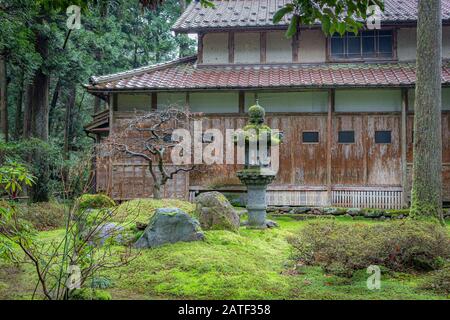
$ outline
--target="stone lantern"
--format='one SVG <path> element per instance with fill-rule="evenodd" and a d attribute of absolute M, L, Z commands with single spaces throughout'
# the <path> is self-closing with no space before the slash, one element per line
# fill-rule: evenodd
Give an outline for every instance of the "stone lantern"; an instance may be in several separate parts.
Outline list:
<path fill-rule="evenodd" d="M 263 229 L 267 228 L 266 211 L 267 207 L 266 202 L 266 192 L 267 186 L 275 180 L 276 173 L 269 169 L 270 150 L 271 146 L 281 143 L 281 136 L 272 132 L 272 129 L 265 124 L 265 109 L 259 105 L 257 100 L 256 105 L 249 108 L 248 114 L 249 116 L 249 123 L 244 127 L 243 131 L 235 137 L 235 143 L 239 143 L 239 139 L 244 142 L 245 152 L 245 166 L 243 170 L 237 172 L 237 176 L 240 180 L 247 188 L 247 198 L 248 222 L 247 226 L 250 228 Z"/>

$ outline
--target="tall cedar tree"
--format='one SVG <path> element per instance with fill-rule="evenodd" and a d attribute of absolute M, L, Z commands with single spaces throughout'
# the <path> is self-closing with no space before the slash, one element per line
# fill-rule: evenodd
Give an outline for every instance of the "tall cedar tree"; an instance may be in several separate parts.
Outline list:
<path fill-rule="evenodd" d="M 442 152 L 441 113 L 442 45 L 442 33 L 441 0 L 419 0 L 418 7 L 417 50 L 417 77 L 415 97 L 414 138 L 414 152 L 412 198 L 412 216 L 418 218 L 432 218 L 443 221 L 442 212 Z"/>

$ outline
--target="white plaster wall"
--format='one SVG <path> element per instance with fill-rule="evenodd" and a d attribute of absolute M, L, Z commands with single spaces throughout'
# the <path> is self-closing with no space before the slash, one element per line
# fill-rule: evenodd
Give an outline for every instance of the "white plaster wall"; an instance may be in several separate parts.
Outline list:
<path fill-rule="evenodd" d="M 326 38 L 324 34 L 321 30 L 302 30 L 300 35 L 299 52 L 299 63 L 321 63 L 326 61 Z"/>
<path fill-rule="evenodd" d="M 241 33 L 236 33 L 235 36 L 235 54 L 234 52 L 235 63 L 260 63 L 260 33 L 248 32 L 243 32 Z"/>
<path fill-rule="evenodd" d="M 204 36 L 203 41 L 203 64 L 223 64 L 228 63 L 228 33 L 209 33 Z"/>
<path fill-rule="evenodd" d="M 276 31 L 272 32 L 267 32 L 266 55 L 266 63 L 285 63 L 292 62 L 292 43 L 291 39 L 286 39 L 284 31 Z"/>
<path fill-rule="evenodd" d="M 191 112 L 214 113 L 237 113 L 239 110 L 239 101 L 238 92 L 223 92 L 219 93 L 190 93 L 190 108 Z"/>
<path fill-rule="evenodd" d="M 448 27 L 443 27 L 443 49 L 442 54 L 443 52 L 443 58 L 448 59 L 450 59 L 450 26 L 446 26 Z"/>
<path fill-rule="evenodd" d="M 324 91 L 310 91 L 306 92 L 288 92 L 266 93 L 259 93 L 257 94 L 260 105 L 265 108 L 266 112 L 327 112 L 328 108 L 328 92 Z M 255 104 L 255 93 L 246 93 L 245 100 L 246 112 L 249 107 Z"/>
<path fill-rule="evenodd" d="M 399 61 L 408 61 L 416 59 L 416 51 L 417 41 L 416 28 L 406 28 L 402 29 L 398 29 L 397 34 L 397 53 Z"/>
<path fill-rule="evenodd" d="M 335 111 L 338 112 L 400 112 L 402 103 L 401 96 L 401 89 L 375 89 L 365 90 L 359 89 L 354 89 L 352 90 L 336 90 L 335 101 Z"/>
<path fill-rule="evenodd" d="M 118 111 L 131 111 L 138 110 L 151 111 L 151 94 L 118 94 L 118 104 L 117 102 Z"/>
<path fill-rule="evenodd" d="M 450 110 L 450 88 L 443 88 L 442 91 L 442 110 Z M 410 89 L 408 92 L 408 101 L 409 107 L 408 105 L 409 110 L 414 110 L 415 98 L 415 89 Z"/>
<path fill-rule="evenodd" d="M 163 92 L 157 94 L 157 108 L 163 110 L 168 108 L 169 107 L 174 107 L 182 109 L 186 106 L 186 93 L 183 92 L 179 93 L 175 93 Z"/>
<path fill-rule="evenodd" d="M 404 28 L 398 30 L 397 35 L 397 48 L 398 57 L 399 61 L 406 61 L 415 60 L 416 58 L 417 39 L 416 28 Z M 450 26 L 445 26 L 447 27 L 443 27 L 443 49 L 442 51 L 444 59 L 450 59 Z"/>

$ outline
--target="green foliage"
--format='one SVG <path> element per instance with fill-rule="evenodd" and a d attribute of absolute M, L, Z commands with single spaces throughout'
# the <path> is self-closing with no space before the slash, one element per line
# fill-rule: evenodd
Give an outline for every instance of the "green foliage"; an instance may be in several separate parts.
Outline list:
<path fill-rule="evenodd" d="M 450 295 L 450 264 L 448 263 L 440 270 L 435 271 L 425 278 L 425 280 L 420 287 L 423 289 L 447 295 Z"/>
<path fill-rule="evenodd" d="M 392 222 L 388 224 L 357 224 L 351 225 L 334 222 L 311 222 L 295 236 L 288 241 L 294 246 L 294 258 L 300 262 L 309 265 L 320 265 L 328 272 L 350 277 L 355 271 L 366 268 L 371 265 L 381 265 L 396 271 L 403 271 L 412 270 L 425 271 L 438 269 L 442 265 L 442 261 L 450 257 L 450 239 L 446 230 L 438 225 L 424 222 L 419 223 L 412 221 Z"/>
<path fill-rule="evenodd" d="M 82 288 L 84 289 L 79 289 L 75 290 L 71 293 L 70 300 L 110 300 L 112 299 L 111 294 L 106 291 L 102 290 L 87 288 Z"/>
<path fill-rule="evenodd" d="M 22 186 L 32 186 L 35 181 L 35 177 L 29 173 L 28 169 L 23 165 L 16 162 L 8 162 L 6 165 L 0 166 L 0 187 L 4 189 L 10 197 L 16 197 L 18 192 L 23 191 Z"/>
<path fill-rule="evenodd" d="M 113 286 L 112 282 L 109 278 L 103 277 L 94 277 L 91 281 L 91 288 L 94 289 L 107 289 Z"/>
<path fill-rule="evenodd" d="M 104 194 L 85 194 L 78 198 L 78 209 L 82 211 L 84 211 L 88 209 L 105 209 L 114 207 L 116 205 L 114 201 L 111 198 Z"/>
<path fill-rule="evenodd" d="M 111 280 L 113 284 L 108 290 L 115 299 L 253 299 L 287 299 L 376 300 L 447 299 L 446 295 L 439 294 L 432 289 L 425 291 L 419 289 L 419 285 L 428 280 L 428 274 L 388 272 L 382 267 L 382 290 L 368 291 L 367 286 L 367 274 L 365 270 L 356 271 L 351 278 L 343 278 L 335 275 L 325 274 L 321 268 L 316 266 L 302 266 L 289 259 L 292 248 L 286 241 L 286 237 L 296 234 L 298 229 L 306 227 L 309 223 L 296 221 L 286 217 L 276 218 L 280 228 L 264 231 L 241 229 L 238 234 L 225 231 L 206 231 L 207 240 L 203 242 L 173 244 L 150 250 L 145 250 L 125 267 L 103 270 L 95 277 L 105 277 Z M 33 266 L 27 266 L 15 271 L 0 261 L 0 299 L 29 299 L 34 288 Z M 42 241 L 64 237 L 61 230 L 41 232 L 38 238 Z M 336 220 L 351 227 L 359 223 L 338 216 Z M 365 224 L 375 224 L 366 220 Z M 387 225 L 392 222 L 382 222 Z M 90 286 L 91 282 L 85 282 Z"/>
<path fill-rule="evenodd" d="M 290 37 L 294 36 L 302 25 L 313 25 L 320 21 L 322 25 L 322 29 L 326 35 L 331 35 L 337 32 L 343 35 L 346 31 L 357 33 L 363 26 L 362 20 L 367 19 L 367 10 L 370 5 L 377 5 L 384 11 L 384 0 L 318 0 L 314 1 L 308 0 L 294 0 L 281 8 L 274 14 L 273 21 L 275 24 L 280 23 L 283 18 L 287 16 L 291 20 L 285 36 Z"/>
<path fill-rule="evenodd" d="M 22 219 L 31 223 L 31 224 L 37 231 L 52 230 L 63 227 L 66 221 L 68 209 L 65 205 L 52 201 L 53 202 L 24 204 L 20 203 L 15 206 L 18 212 L 18 216 Z"/>

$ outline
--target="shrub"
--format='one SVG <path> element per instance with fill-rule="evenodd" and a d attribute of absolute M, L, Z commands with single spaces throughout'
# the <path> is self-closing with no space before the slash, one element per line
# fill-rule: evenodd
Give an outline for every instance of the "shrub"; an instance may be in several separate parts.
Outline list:
<path fill-rule="evenodd" d="M 107 195 L 101 194 L 84 194 L 78 199 L 79 205 L 78 203 L 78 207 L 80 211 L 84 211 L 88 209 L 104 209 L 113 207 L 116 205 L 114 201 L 109 197 Z"/>
<path fill-rule="evenodd" d="M 66 221 L 66 215 L 67 211 L 65 206 L 62 204 L 53 201 L 51 202 L 38 203 L 26 204 L 17 204 L 18 213 L 19 217 L 29 222 L 39 231 L 46 231 L 60 228 L 64 226 Z"/>
<path fill-rule="evenodd" d="M 426 290 L 431 290 L 434 292 L 442 294 L 450 295 L 450 264 L 446 264 L 446 266 L 440 270 L 432 272 L 425 280 L 423 284 L 419 288 Z"/>
<path fill-rule="evenodd" d="M 82 288 L 84 289 L 77 289 L 72 292 L 70 296 L 70 300 L 110 300 L 112 299 L 111 295 L 107 291 L 87 288 Z"/>
<path fill-rule="evenodd" d="M 410 270 L 425 271 L 438 269 L 450 255 L 450 241 L 446 229 L 434 223 L 409 221 L 400 221 L 378 224 L 354 224 L 350 225 L 336 222 L 328 222 L 320 221 L 310 223 L 296 235 L 289 238 L 289 242 L 294 248 L 293 257 L 301 263 L 311 265 L 318 265 L 323 267 L 325 271 L 342 276 L 351 276 L 354 271 L 366 268 L 371 265 L 383 266 L 395 271 L 405 271 Z"/>

